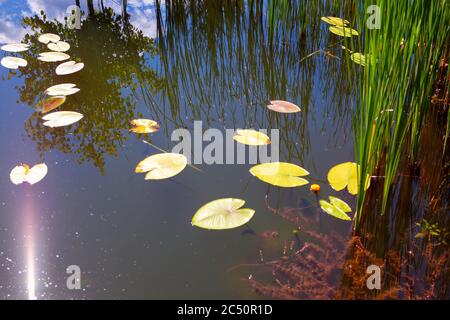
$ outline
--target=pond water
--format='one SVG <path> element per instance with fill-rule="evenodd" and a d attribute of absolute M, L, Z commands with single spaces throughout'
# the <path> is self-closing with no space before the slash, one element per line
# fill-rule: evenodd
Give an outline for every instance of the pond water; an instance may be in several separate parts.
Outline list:
<path fill-rule="evenodd" d="M 129 24 L 124 28 L 119 5 L 104 0 L 105 7 L 113 6 L 113 11 L 95 6 L 91 13 L 84 2 L 81 30 L 68 30 L 59 22 L 72 1 L 41 2 L 39 10 L 8 0 L 0 4 L 1 15 L 11 15 L 11 23 L 25 30 L 18 33 L 23 41 L 31 44 L 31 49 L 23 54 L 29 65 L 14 72 L 1 67 L 0 145 L 2 150 L 0 168 L 0 299 L 25 299 L 33 294 L 39 299 L 66 299 L 261 298 L 243 279 L 253 278 L 258 272 L 252 265 L 280 257 L 288 245 L 299 251 L 306 235 L 293 233 L 294 225 L 269 210 L 266 199 L 272 208 L 310 207 L 297 213 L 315 221 L 317 230 L 349 235 L 351 222 L 338 220 L 319 211 L 315 194 L 307 186 L 284 189 L 270 186 L 249 174 L 250 164 L 198 164 L 167 180 L 145 181 L 143 175 L 134 172 L 137 163 L 150 155 L 161 152 L 144 142 L 144 138 L 162 150 L 171 150 L 177 142 L 171 140 L 172 131 L 179 128 L 194 129 L 194 121 L 202 121 L 203 130 L 216 128 L 220 130 L 246 128 L 280 130 L 280 160 L 300 165 L 310 172 L 311 181 L 321 185 L 321 199 L 336 194 L 326 182 L 327 171 L 335 164 L 354 160 L 350 106 L 354 96 L 337 36 L 330 33 L 320 17 L 325 15 L 350 16 L 349 7 L 335 7 L 326 1 L 317 5 L 304 4 L 304 12 L 295 13 L 286 24 L 270 27 L 270 16 L 252 13 L 247 3 L 206 1 L 185 8 L 180 4 L 168 7 L 164 4 L 128 1 Z M 246 206 L 257 211 L 246 227 L 223 231 L 208 231 L 191 226 L 191 217 L 206 202 L 225 197 L 246 199 Z M 36 106 L 49 86 L 64 82 L 75 83 L 81 91 L 69 97 L 59 109 L 80 112 L 85 118 L 71 126 L 54 129 L 43 126 Z M 59 34 L 72 48 L 66 53 L 85 64 L 84 70 L 70 75 L 58 76 L 53 72 L 57 63 L 45 63 L 36 59 L 44 47 L 36 39 L 44 31 Z M 25 162 L 31 165 L 45 161 L 49 170 L 44 180 L 34 185 L 13 185 L 8 175 L 14 166 Z M 129 121 L 137 118 L 153 119 L 160 124 L 160 130 L 149 135 L 139 135 L 129 132 Z M 301 113 L 286 115 L 267 110 L 268 100 L 289 100 L 302 108 Z M 76 264 L 82 271 L 81 290 L 68 290 L 66 268 Z M 339 196 L 355 208 L 355 198 L 343 192 Z M 41 9 L 48 15 L 47 20 L 33 14 Z M 23 23 L 20 27 L 21 12 L 25 12 Z"/>

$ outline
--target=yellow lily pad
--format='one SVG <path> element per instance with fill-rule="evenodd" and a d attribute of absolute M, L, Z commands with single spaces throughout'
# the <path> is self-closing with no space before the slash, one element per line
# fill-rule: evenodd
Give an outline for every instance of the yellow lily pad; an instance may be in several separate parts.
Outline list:
<path fill-rule="evenodd" d="M 351 60 L 356 63 L 364 67 L 366 66 L 366 57 L 362 54 L 358 52 L 355 52 L 350 55 Z"/>
<path fill-rule="evenodd" d="M 150 156 L 138 163 L 135 169 L 135 173 L 147 173 L 144 180 L 160 180 L 170 178 L 178 174 L 183 171 L 187 164 L 187 159 L 184 155 L 175 153 L 161 153 Z"/>
<path fill-rule="evenodd" d="M 153 133 L 159 130 L 160 127 L 156 121 L 147 119 L 135 119 L 131 121 L 131 125 L 134 126 L 129 130 L 132 132 L 140 134 L 147 133 Z"/>
<path fill-rule="evenodd" d="M 265 182 L 276 186 L 283 187 L 296 187 L 305 185 L 309 183 L 306 179 L 299 177 L 309 175 L 309 172 L 303 168 L 294 164 L 289 163 L 285 162 L 274 162 L 272 163 L 267 163 L 261 164 L 254 166 L 250 169 L 250 173 L 259 179 Z"/>
<path fill-rule="evenodd" d="M 350 206 L 344 201 L 338 198 L 333 196 L 329 196 L 330 203 L 344 212 L 350 212 L 352 211 Z"/>
<path fill-rule="evenodd" d="M 236 135 L 232 137 L 236 141 L 243 144 L 254 146 L 260 146 L 270 144 L 270 138 L 265 134 L 254 130 L 248 129 L 239 129 L 237 130 L 236 131 Z"/>
<path fill-rule="evenodd" d="M 212 230 L 222 230 L 236 228 L 246 224 L 253 217 L 255 210 L 247 208 L 242 208 L 246 202 L 240 199 L 230 198 L 225 198 L 212 201 L 201 207 L 195 214 L 192 219 L 192 225 L 202 228 Z"/>
<path fill-rule="evenodd" d="M 351 220 L 351 217 L 349 216 L 343 211 L 338 207 L 324 200 L 320 200 L 319 203 L 322 210 L 327 213 L 339 219 L 348 221 Z"/>
<path fill-rule="evenodd" d="M 337 191 L 340 191 L 347 187 L 349 193 L 355 196 L 358 192 L 358 177 L 359 165 L 355 163 L 351 162 L 346 162 L 337 165 L 331 168 L 328 173 L 327 177 L 328 181 L 333 189 Z M 370 177 L 368 174 L 366 178 L 365 189 L 367 189 L 370 185 Z"/>
<path fill-rule="evenodd" d="M 336 26 L 344 26 L 349 24 L 349 21 L 346 20 L 338 17 L 325 16 L 327 17 L 321 17 L 321 20 L 329 24 Z"/>
<path fill-rule="evenodd" d="M 330 26 L 329 28 L 330 32 L 331 32 L 339 36 L 347 37 L 358 36 L 359 34 L 357 31 L 349 27 L 335 26 Z"/>

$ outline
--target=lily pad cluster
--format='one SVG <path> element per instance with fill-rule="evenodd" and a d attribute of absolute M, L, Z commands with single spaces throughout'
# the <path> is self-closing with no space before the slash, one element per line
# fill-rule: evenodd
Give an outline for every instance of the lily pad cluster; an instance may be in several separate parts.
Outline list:
<path fill-rule="evenodd" d="M 359 35 L 358 31 L 348 26 L 351 23 L 347 20 L 337 17 L 333 17 L 327 16 L 325 17 L 321 17 L 322 21 L 330 25 L 329 30 L 332 33 L 341 37 L 347 37 L 351 38 L 351 37 Z M 346 48 L 347 47 L 342 46 L 342 48 L 350 53 L 350 59 L 357 64 L 361 65 L 362 67 L 366 67 L 366 58 L 364 54 L 358 52 L 354 52 Z"/>
<path fill-rule="evenodd" d="M 83 115 L 77 112 L 71 111 L 59 111 L 48 113 L 64 104 L 68 96 L 76 93 L 80 91 L 75 84 L 69 83 L 60 83 L 52 86 L 46 90 L 44 99 L 38 103 L 36 109 L 43 114 L 45 114 L 42 118 L 44 126 L 54 128 L 72 125 L 82 119 Z M 60 62 L 70 59 L 70 54 L 64 53 L 70 49 L 70 44 L 61 40 L 60 36 L 52 33 L 45 33 L 38 36 L 38 41 L 46 46 L 49 51 L 41 52 L 37 59 L 45 63 Z M 31 169 L 27 164 L 19 165 L 12 169 L 10 176 L 11 181 L 15 184 L 20 184 L 24 182 L 31 184 L 39 182 L 46 176 L 48 169 L 44 163 L 33 166 Z M 83 62 L 69 61 L 59 64 L 55 69 L 56 76 L 66 75 L 76 73 L 84 68 Z M 21 57 L 9 56 L 5 56 L 0 62 L 2 66 L 11 69 L 16 69 L 27 66 L 27 61 Z M 18 53 L 26 51 L 30 49 L 30 45 L 22 43 L 16 43 L 3 45 L 0 50 L 13 53 Z"/>

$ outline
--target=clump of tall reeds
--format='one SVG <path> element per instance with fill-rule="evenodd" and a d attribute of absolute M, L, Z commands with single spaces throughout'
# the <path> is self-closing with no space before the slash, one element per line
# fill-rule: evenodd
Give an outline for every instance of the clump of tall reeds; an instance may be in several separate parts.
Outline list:
<path fill-rule="evenodd" d="M 450 41 L 450 2 L 443 0 L 430 1 L 424 0 L 411 1 L 365 0 L 360 2 L 357 21 L 361 37 L 359 42 L 366 58 L 366 67 L 360 72 L 359 83 L 360 88 L 354 113 L 355 157 L 361 167 L 360 178 L 375 174 L 384 177 L 381 214 L 385 211 L 391 186 L 398 174 L 400 160 L 406 157 L 409 164 L 415 164 L 421 127 L 426 113 L 429 108 L 433 92 L 433 86 L 438 76 L 442 59 L 448 55 L 448 45 Z M 369 29 L 366 24 L 367 19 L 366 8 L 375 4 L 380 8 L 380 29 Z M 360 183 L 358 202 L 358 214 L 356 220 L 356 226 L 362 213 L 365 196 L 364 183 Z"/>

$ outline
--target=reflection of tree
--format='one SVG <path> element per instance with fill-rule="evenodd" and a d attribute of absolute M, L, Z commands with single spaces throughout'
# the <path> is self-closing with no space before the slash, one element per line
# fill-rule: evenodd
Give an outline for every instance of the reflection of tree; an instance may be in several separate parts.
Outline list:
<path fill-rule="evenodd" d="M 158 42 L 164 79 L 162 91 L 163 103 L 152 103 L 152 112 L 162 118 L 169 112 L 176 123 L 183 126 L 191 126 L 184 119 L 200 119 L 214 126 L 223 126 L 224 121 L 229 120 L 228 127 L 241 123 L 258 128 L 279 128 L 281 140 L 283 159 L 301 159 L 310 148 L 308 116 L 315 117 L 315 112 L 310 112 L 310 107 L 314 103 L 316 79 L 322 79 L 326 90 L 325 95 L 333 96 L 333 103 L 327 104 L 322 108 L 326 113 L 325 117 L 318 116 L 317 122 L 326 126 L 328 113 L 333 116 L 333 131 L 349 122 L 348 101 L 351 90 L 343 90 L 350 84 L 339 60 L 317 56 L 300 61 L 314 51 L 336 43 L 336 37 L 328 38 L 321 31 L 320 15 L 329 10 L 345 10 L 346 16 L 350 16 L 351 7 L 333 8 L 328 2 L 300 0 L 286 2 L 287 7 L 281 12 L 274 12 L 275 19 L 269 20 L 268 4 L 276 1 L 207 1 L 156 1 Z M 302 117 L 290 117 L 266 112 L 265 107 L 269 99 L 283 99 L 297 102 L 302 107 Z M 170 106 L 170 110 L 157 109 L 165 102 Z M 300 141 L 296 147 L 292 141 Z M 166 19 L 162 18 L 165 9 Z M 342 51 L 336 46 L 338 54 Z"/>
<path fill-rule="evenodd" d="M 116 155 L 118 146 L 127 138 L 123 133 L 132 118 L 136 116 L 136 88 L 135 79 L 136 75 L 145 80 L 150 89 L 154 91 L 158 88 L 159 84 L 155 71 L 149 67 L 148 60 L 156 54 L 153 40 L 147 37 L 139 30 L 130 25 L 123 27 L 122 17 L 108 8 L 101 12 L 90 12 L 88 19 L 83 20 L 81 30 L 69 30 L 57 21 L 48 21 L 44 15 L 23 18 L 23 26 L 31 28 L 33 33 L 26 35 L 24 41 L 33 43 L 32 50 L 24 55 L 29 64 L 18 76 L 24 80 L 24 85 L 18 88 L 21 102 L 35 106 L 43 97 L 45 89 L 55 84 L 68 82 L 77 84 L 81 91 L 73 96 L 69 96 L 65 104 L 59 110 L 71 110 L 84 114 L 85 118 L 77 124 L 66 128 L 50 129 L 42 125 L 41 114 L 35 112 L 25 124 L 27 133 L 37 144 L 38 150 L 42 153 L 51 149 L 57 149 L 63 152 L 75 154 L 79 162 L 90 161 L 103 172 L 104 166 L 104 154 Z M 37 53 L 47 51 L 45 46 L 36 41 L 38 34 L 48 32 L 57 33 L 72 46 L 68 52 L 74 60 L 85 62 L 85 68 L 77 74 L 56 77 L 54 63 L 43 63 L 37 59 Z"/>

